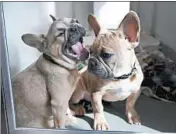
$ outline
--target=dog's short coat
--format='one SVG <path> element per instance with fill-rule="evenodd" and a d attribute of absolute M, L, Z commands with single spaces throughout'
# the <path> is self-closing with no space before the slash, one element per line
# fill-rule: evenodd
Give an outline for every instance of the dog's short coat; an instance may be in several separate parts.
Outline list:
<path fill-rule="evenodd" d="M 82 60 L 82 61 L 86 60 L 89 56 L 89 52 L 83 44 L 83 37 L 86 31 L 83 26 L 79 24 L 78 20 L 70 18 L 56 19 L 52 16 L 53 22 L 50 27 L 46 36 L 43 35 L 25 34 L 21 37 L 24 43 L 37 49 L 43 53 L 36 62 L 29 67 L 13 78 L 12 82 L 14 97 L 15 106 L 16 120 L 17 127 L 29 127 L 50 128 L 55 127 L 64 128 L 66 121 L 66 114 L 68 107 L 68 102 L 76 85 L 78 81 L 79 77 L 78 71 L 76 69 L 76 65 L 78 61 Z"/>
<path fill-rule="evenodd" d="M 93 44 L 90 48 L 90 54 L 91 52 L 90 58 L 88 62 L 88 70 L 83 73 L 81 78 L 70 100 L 70 103 L 76 103 L 85 98 L 90 99 L 92 103 L 94 115 L 94 130 L 104 130 L 108 129 L 108 125 L 105 119 L 103 111 L 102 99 L 108 101 L 116 101 L 123 100 L 127 98 L 126 103 L 126 112 L 129 123 L 133 124 L 140 124 L 140 120 L 138 115 L 134 107 L 135 103 L 137 99 L 140 94 L 140 87 L 143 80 L 143 73 L 140 66 L 135 54 L 134 49 L 139 43 L 140 33 L 140 22 L 138 17 L 136 13 L 131 10 L 124 18 L 115 32 L 110 31 L 106 30 L 103 31 L 101 27 L 98 22 L 94 16 L 90 14 L 88 17 L 88 21 L 90 25 L 94 31 L 96 37 Z M 84 114 L 84 110 L 83 112 L 79 112 L 80 114 Z"/>

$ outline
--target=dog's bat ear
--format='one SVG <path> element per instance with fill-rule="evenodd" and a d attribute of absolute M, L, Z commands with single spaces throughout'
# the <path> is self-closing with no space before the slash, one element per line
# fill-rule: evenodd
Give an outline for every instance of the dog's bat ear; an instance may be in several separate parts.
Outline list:
<path fill-rule="evenodd" d="M 96 37 L 99 33 L 101 28 L 99 23 L 96 18 L 93 14 L 89 14 L 88 17 L 88 22 L 91 27 L 93 30 L 95 34 Z"/>
<path fill-rule="evenodd" d="M 50 16 L 53 22 L 57 20 L 56 19 L 53 15 L 50 14 L 49 16 Z"/>
<path fill-rule="evenodd" d="M 130 42 L 134 44 L 137 44 L 135 43 L 139 42 L 140 34 L 140 20 L 136 12 L 132 11 L 130 11 L 123 19 L 119 26 L 119 29 L 121 29 L 123 33 L 128 40 Z"/>
<path fill-rule="evenodd" d="M 27 44 L 29 46 L 37 48 L 41 53 L 43 50 L 45 40 L 46 42 L 46 37 L 43 35 L 37 36 L 39 35 L 29 34 L 23 34 L 21 37 L 21 38 L 25 44 Z"/>

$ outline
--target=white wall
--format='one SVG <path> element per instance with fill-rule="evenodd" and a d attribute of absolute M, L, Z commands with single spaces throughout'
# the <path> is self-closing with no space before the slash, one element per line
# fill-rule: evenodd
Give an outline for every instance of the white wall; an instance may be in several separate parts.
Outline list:
<path fill-rule="evenodd" d="M 93 13 L 93 3 L 95 2 L 90 2 L 86 1 L 88 2 L 84 1 L 86 2 L 73 2 L 73 12 L 74 10 L 73 15 L 73 17 L 78 19 L 80 22 L 80 23 L 84 25 L 84 27 L 89 28 L 88 22 L 87 19 L 89 13 Z"/>
<path fill-rule="evenodd" d="M 94 2 L 94 13 L 95 15 L 98 19 L 99 20 L 101 25 L 106 28 L 111 29 L 117 29 L 118 26 L 121 21 L 125 15 L 129 12 L 130 8 L 130 2 Z"/>
<path fill-rule="evenodd" d="M 3 4 L 5 20 L 6 32 L 9 55 L 10 64 L 11 68 L 11 75 L 13 76 L 15 75 L 28 66 L 38 58 L 40 54 L 36 49 L 28 46 L 23 43 L 21 39 L 21 35 L 25 33 L 38 33 L 38 34 L 42 33 L 46 33 L 50 24 L 51 24 L 51 20 L 48 15 L 51 14 L 49 13 L 54 14 L 54 8 L 53 2 L 48 3 L 44 2 L 4 2 Z"/>
<path fill-rule="evenodd" d="M 59 17 L 63 18 L 64 17 L 72 17 L 73 15 L 73 2 L 55 2 L 56 16 Z"/>
<path fill-rule="evenodd" d="M 131 9 L 137 11 L 139 15 L 141 20 L 141 24 L 143 29 L 144 30 L 150 34 L 154 35 L 157 38 L 161 40 L 164 44 L 168 46 L 175 51 L 176 51 L 176 43 L 175 45 L 176 39 L 175 41 L 176 35 L 176 2 L 131 2 Z"/>
<path fill-rule="evenodd" d="M 55 3 L 56 15 L 58 17 L 70 17 L 78 19 L 82 25 L 85 25 L 83 26 L 87 28 L 89 27 L 87 21 L 87 17 L 89 13 L 93 13 L 93 2 L 55 2 L 56 4 Z"/>

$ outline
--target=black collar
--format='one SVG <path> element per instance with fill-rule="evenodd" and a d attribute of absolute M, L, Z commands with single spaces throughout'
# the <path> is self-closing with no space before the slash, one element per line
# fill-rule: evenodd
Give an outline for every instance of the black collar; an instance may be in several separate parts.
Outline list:
<path fill-rule="evenodd" d="M 44 53 L 43 52 L 43 57 L 47 60 L 55 64 L 59 64 L 55 62 L 51 57 Z"/>
<path fill-rule="evenodd" d="M 111 79 L 113 80 L 117 80 L 126 79 L 130 77 L 132 75 L 133 75 L 136 70 L 137 70 L 135 66 L 135 62 L 133 67 L 134 68 L 132 68 L 130 73 L 122 75 L 123 76 L 115 77 L 115 76 Z"/>
<path fill-rule="evenodd" d="M 43 57 L 47 60 L 54 64 L 55 64 L 67 69 L 67 68 L 53 60 L 51 57 L 44 53 L 43 52 Z"/>

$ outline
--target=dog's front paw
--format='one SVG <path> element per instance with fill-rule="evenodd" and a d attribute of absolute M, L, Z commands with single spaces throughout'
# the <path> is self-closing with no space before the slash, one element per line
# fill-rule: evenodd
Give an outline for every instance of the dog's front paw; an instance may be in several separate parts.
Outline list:
<path fill-rule="evenodd" d="M 71 111 L 72 109 L 71 113 L 72 111 L 72 115 L 77 116 L 84 116 L 85 112 L 86 112 L 83 106 L 79 105 L 74 105 L 76 106 L 72 106 Z"/>
<path fill-rule="evenodd" d="M 133 108 L 131 109 L 126 111 L 127 116 L 128 120 L 129 125 L 130 124 L 141 125 L 141 121 L 139 116 L 135 109 Z"/>
<path fill-rule="evenodd" d="M 94 126 L 94 130 L 108 130 L 109 127 L 105 119 L 103 114 L 97 113 L 96 115 L 95 113 Z"/>

